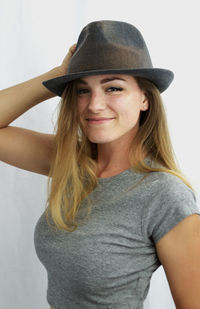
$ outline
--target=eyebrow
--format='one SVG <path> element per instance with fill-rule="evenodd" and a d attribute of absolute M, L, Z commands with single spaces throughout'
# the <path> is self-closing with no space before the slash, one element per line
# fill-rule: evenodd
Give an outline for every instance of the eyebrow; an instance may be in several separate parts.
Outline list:
<path fill-rule="evenodd" d="M 101 85 L 102 84 L 115 80 L 119 80 L 126 81 L 125 79 L 117 77 L 113 77 L 109 78 L 105 78 L 100 81 Z M 78 83 L 88 85 L 88 83 L 80 78 L 79 80 L 78 78 Z"/>

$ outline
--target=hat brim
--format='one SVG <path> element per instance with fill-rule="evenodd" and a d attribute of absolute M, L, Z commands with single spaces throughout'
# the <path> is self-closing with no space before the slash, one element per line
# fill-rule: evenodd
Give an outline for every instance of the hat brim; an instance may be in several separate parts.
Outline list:
<path fill-rule="evenodd" d="M 174 73 L 171 71 L 166 69 L 154 68 L 144 68 L 142 69 L 120 69 L 94 70 L 74 73 L 68 74 L 48 80 L 42 82 L 43 85 L 52 92 L 61 97 L 64 90 L 68 82 L 72 81 L 79 78 L 86 76 L 94 75 L 107 74 L 128 74 L 132 75 L 136 77 L 141 77 L 149 80 L 153 83 L 154 83 L 160 92 L 161 93 L 167 89 L 171 83 L 174 78 Z"/>

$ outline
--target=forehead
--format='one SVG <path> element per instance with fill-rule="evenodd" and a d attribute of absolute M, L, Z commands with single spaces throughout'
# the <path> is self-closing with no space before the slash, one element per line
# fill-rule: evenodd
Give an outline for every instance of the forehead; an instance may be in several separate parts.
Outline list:
<path fill-rule="evenodd" d="M 98 82 L 102 84 L 110 81 L 117 80 L 124 82 L 132 82 L 136 79 L 134 77 L 130 75 L 120 74 L 106 74 L 102 75 L 97 75 L 87 76 L 77 79 L 77 82 L 83 84 L 87 84 L 93 82 Z"/>

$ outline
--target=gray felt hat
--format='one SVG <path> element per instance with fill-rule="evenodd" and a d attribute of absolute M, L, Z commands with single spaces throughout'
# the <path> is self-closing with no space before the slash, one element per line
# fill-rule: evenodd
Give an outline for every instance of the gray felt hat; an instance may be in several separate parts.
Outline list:
<path fill-rule="evenodd" d="M 43 82 L 43 85 L 51 91 L 59 96 L 61 96 L 68 82 L 85 76 L 104 74 L 129 74 L 137 77 L 141 77 L 149 80 L 154 83 L 160 92 L 162 92 L 168 88 L 174 77 L 174 75 L 172 71 L 166 69 L 156 68 L 153 67 L 149 52 L 145 42 L 141 34 L 137 28 L 130 24 L 125 22 L 108 20 L 103 20 L 90 23 L 84 27 L 79 36 L 75 52 L 70 60 L 66 75 L 54 78 Z"/>

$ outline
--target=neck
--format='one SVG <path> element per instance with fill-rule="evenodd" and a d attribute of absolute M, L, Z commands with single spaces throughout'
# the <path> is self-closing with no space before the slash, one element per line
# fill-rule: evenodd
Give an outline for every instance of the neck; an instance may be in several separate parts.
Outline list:
<path fill-rule="evenodd" d="M 120 142 L 118 143 L 114 143 L 98 144 L 97 147 L 97 154 L 98 152 L 97 161 L 97 175 L 100 176 L 104 174 L 105 175 L 111 175 L 119 173 L 131 167 L 128 158 L 129 151 L 130 147 L 130 144 Z"/>

